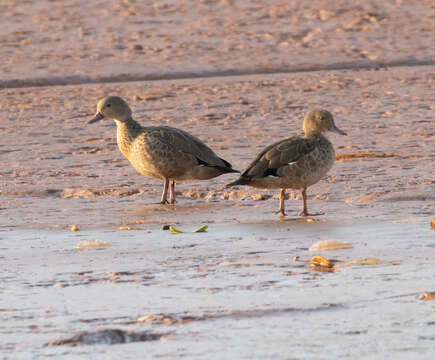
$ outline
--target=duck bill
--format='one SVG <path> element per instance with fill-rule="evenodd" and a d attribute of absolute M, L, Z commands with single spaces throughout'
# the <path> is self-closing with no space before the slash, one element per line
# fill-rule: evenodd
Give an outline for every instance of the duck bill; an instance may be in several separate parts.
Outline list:
<path fill-rule="evenodd" d="M 330 129 L 330 131 L 343 135 L 347 135 L 347 133 L 341 130 L 337 127 L 336 128 L 335 123 Z"/>
<path fill-rule="evenodd" d="M 97 112 L 93 118 L 87 123 L 89 124 L 94 123 L 103 119 L 105 117 L 99 112 Z"/>

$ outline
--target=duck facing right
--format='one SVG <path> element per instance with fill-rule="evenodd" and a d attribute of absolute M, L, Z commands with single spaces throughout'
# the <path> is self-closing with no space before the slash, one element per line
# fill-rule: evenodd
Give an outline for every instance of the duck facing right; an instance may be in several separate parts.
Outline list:
<path fill-rule="evenodd" d="M 302 190 L 303 206 L 301 216 L 320 215 L 318 214 L 308 214 L 306 193 L 308 187 L 316 183 L 327 174 L 335 160 L 335 153 L 333 145 L 324 134 L 327 130 L 343 135 L 347 134 L 335 125 L 333 116 L 329 111 L 322 109 L 313 109 L 306 114 L 303 122 L 304 137 L 294 137 L 281 140 L 265 148 L 239 177 L 236 181 L 230 183 L 226 186 L 247 185 L 255 188 L 270 189 L 280 189 L 280 205 L 278 213 L 285 217 L 285 205 L 286 189 L 297 189 Z"/>

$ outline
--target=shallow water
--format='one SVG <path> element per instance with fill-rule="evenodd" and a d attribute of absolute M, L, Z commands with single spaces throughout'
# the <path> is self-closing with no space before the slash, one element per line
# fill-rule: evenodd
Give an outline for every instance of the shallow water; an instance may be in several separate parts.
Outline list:
<path fill-rule="evenodd" d="M 0 236 L 2 271 L 0 276 L 1 298 L 0 349 L 5 358 L 19 359 L 55 357 L 78 359 L 102 357 L 110 359 L 137 358 L 140 352 L 148 357 L 229 358 L 323 359 L 327 357 L 351 358 L 431 358 L 435 342 L 435 325 L 434 302 L 418 300 L 420 292 L 434 290 L 435 233 L 423 219 L 410 218 L 400 221 L 371 223 L 361 220 L 343 222 L 326 218 L 319 221 L 308 222 L 304 220 L 234 225 L 210 225 L 207 233 L 191 233 L 196 226 L 176 226 L 188 232 L 177 235 L 161 230 L 161 225 L 150 225 L 148 230 L 134 231 L 1 231 Z M 70 337 L 81 331 L 97 331 L 102 329 L 121 329 L 131 331 L 149 331 L 166 334 L 161 340 L 115 345 L 94 345 L 74 347 L 43 345 L 53 340 Z M 304 262 L 294 260 L 294 255 L 308 261 L 314 254 L 345 262 L 367 258 L 379 258 L 387 263 L 375 266 L 342 266 L 335 272 L 317 272 Z M 317 240 L 336 240 L 352 243 L 355 248 L 318 253 L 307 250 Z M 101 250 L 78 250 L 73 247 L 84 240 L 99 240 L 111 245 Z M 136 321 L 143 316 L 148 316 L 147 321 Z"/>

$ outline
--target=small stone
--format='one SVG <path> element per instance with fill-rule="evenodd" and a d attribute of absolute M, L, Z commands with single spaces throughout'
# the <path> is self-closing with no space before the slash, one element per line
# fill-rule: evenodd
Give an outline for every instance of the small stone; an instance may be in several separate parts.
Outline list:
<path fill-rule="evenodd" d="M 138 51 L 143 51 L 143 46 L 139 44 L 135 44 L 132 48 L 133 50 Z"/>

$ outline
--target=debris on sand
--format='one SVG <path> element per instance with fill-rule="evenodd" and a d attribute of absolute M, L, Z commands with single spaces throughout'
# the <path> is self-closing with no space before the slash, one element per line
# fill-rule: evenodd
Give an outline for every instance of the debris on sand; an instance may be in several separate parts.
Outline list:
<path fill-rule="evenodd" d="M 121 226 L 120 225 L 119 230 L 132 230 L 132 228 L 131 227 L 127 225 L 128 226 Z"/>
<path fill-rule="evenodd" d="M 399 156 L 395 154 L 386 154 L 384 153 L 378 154 L 366 152 L 361 152 L 359 153 L 352 153 L 346 154 L 336 153 L 335 157 L 336 161 L 341 161 L 346 159 L 365 158 L 389 158 Z"/>
<path fill-rule="evenodd" d="M 349 262 L 345 264 L 344 265 L 344 266 L 351 265 L 381 265 L 386 263 L 385 261 L 375 258 L 368 258 L 366 259 L 358 260 Z"/>
<path fill-rule="evenodd" d="M 81 332 L 71 337 L 63 339 L 55 340 L 45 344 L 45 346 L 70 346 L 93 345 L 103 344 L 107 345 L 137 342 L 153 341 L 161 339 L 166 334 L 153 333 L 148 331 L 140 332 L 126 331 L 119 329 L 106 329 L 93 332 Z"/>
<path fill-rule="evenodd" d="M 310 260 L 310 264 L 314 266 L 318 266 L 322 267 L 331 268 L 334 266 L 332 262 L 320 256 L 315 256 Z"/>
<path fill-rule="evenodd" d="M 341 265 L 342 267 L 346 266 L 355 265 L 370 266 L 385 265 L 383 264 L 397 265 L 401 264 L 401 260 L 393 260 L 387 261 L 376 258 L 368 258 L 364 259 L 358 260 L 348 262 Z"/>
<path fill-rule="evenodd" d="M 85 241 L 80 241 L 75 247 L 75 249 L 83 250 L 88 249 L 102 249 L 110 246 L 111 245 L 103 242 L 104 241 L 96 240 L 89 240 Z"/>
<path fill-rule="evenodd" d="M 137 323 L 166 325 L 184 325 L 189 323 L 192 321 L 202 321 L 207 320 L 210 316 L 207 315 L 201 316 L 177 315 L 173 314 L 150 314 L 143 316 L 139 317 L 136 321 Z"/>
<path fill-rule="evenodd" d="M 335 240 L 324 240 L 322 241 L 318 241 L 313 244 L 309 249 L 309 251 L 320 251 L 333 250 L 344 249 L 353 248 L 353 245 L 349 243 L 345 243 Z"/>
<path fill-rule="evenodd" d="M 329 260 L 321 256 L 315 256 L 308 260 L 301 259 L 301 257 L 296 255 L 293 259 L 293 261 L 297 262 L 301 262 L 312 265 L 311 266 L 312 270 L 323 272 L 334 272 L 335 268 L 334 264 L 338 262 L 338 260 Z"/>
<path fill-rule="evenodd" d="M 428 292 L 426 291 L 421 294 L 420 293 L 419 299 L 422 300 L 435 300 L 435 292 Z"/>
<path fill-rule="evenodd" d="M 312 270 L 323 272 L 335 272 L 344 267 L 353 265 L 370 266 L 370 265 L 374 266 L 388 264 L 393 265 L 397 265 L 401 263 L 401 260 L 396 260 L 386 261 L 376 258 L 368 258 L 360 260 L 356 260 L 347 262 L 342 262 L 341 260 L 333 259 L 327 259 L 321 256 L 315 256 L 308 260 L 304 260 L 299 257 L 301 256 L 296 256 L 292 259 L 296 262 L 298 261 L 308 263 L 311 265 Z"/>

